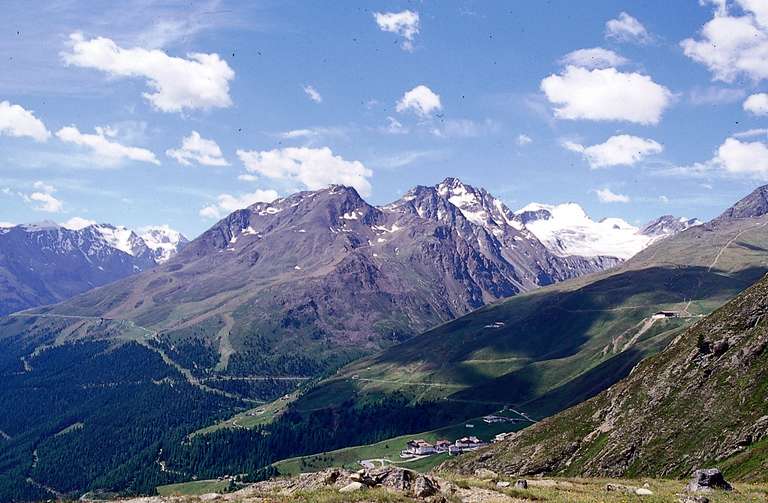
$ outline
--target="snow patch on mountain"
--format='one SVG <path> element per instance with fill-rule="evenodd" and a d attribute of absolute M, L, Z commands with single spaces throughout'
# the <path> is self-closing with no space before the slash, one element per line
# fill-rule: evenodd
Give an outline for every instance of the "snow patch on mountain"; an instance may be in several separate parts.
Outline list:
<path fill-rule="evenodd" d="M 623 259 L 629 259 L 654 241 L 653 237 L 641 233 L 640 229 L 619 218 L 608 218 L 598 221 L 593 221 L 577 203 L 568 203 L 553 205 L 532 203 L 515 212 L 515 217 L 546 246 L 555 253 L 564 256 L 572 255 L 591 256 L 611 256 Z"/>
<path fill-rule="evenodd" d="M 167 261 L 179 251 L 182 247 L 188 243 L 188 239 L 182 234 L 166 225 L 160 225 L 145 227 L 139 230 L 139 236 L 144 242 L 147 247 L 154 252 L 155 258 L 158 263 L 163 263 Z"/>

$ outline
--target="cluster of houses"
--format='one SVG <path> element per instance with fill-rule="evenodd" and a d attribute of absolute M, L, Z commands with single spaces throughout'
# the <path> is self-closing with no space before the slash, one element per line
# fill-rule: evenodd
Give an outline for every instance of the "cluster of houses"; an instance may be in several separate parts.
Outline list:
<path fill-rule="evenodd" d="M 439 440 L 433 444 L 422 439 L 412 440 L 406 444 L 406 448 L 400 454 L 401 458 L 411 458 L 417 456 L 425 456 L 447 452 L 451 455 L 456 455 L 461 453 L 475 450 L 488 444 L 474 436 L 470 436 L 459 439 L 452 443 L 447 440 Z"/>

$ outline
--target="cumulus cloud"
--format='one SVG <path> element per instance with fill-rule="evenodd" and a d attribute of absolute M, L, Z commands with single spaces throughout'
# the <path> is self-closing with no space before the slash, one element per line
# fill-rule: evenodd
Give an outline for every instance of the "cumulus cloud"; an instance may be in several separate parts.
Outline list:
<path fill-rule="evenodd" d="M 743 104 L 743 108 L 747 111 L 752 113 L 756 115 L 768 115 L 768 94 L 764 93 L 757 93 L 759 94 L 754 94 L 748 97 Z"/>
<path fill-rule="evenodd" d="M 740 16 L 728 15 L 726 2 L 718 4 L 713 18 L 702 27 L 698 39 L 690 38 L 683 40 L 680 44 L 685 54 L 692 59 L 706 66 L 713 75 L 713 79 L 728 82 L 733 82 L 742 75 L 756 81 L 768 78 L 768 9 L 762 0 L 737 0 L 745 13 Z"/>
<path fill-rule="evenodd" d="M 240 209 L 246 208 L 259 202 L 271 202 L 279 197 L 278 193 L 274 190 L 269 190 L 257 190 L 253 192 L 237 195 L 233 195 L 225 193 L 218 196 L 215 204 L 208 205 L 204 207 L 199 211 L 199 215 L 204 218 L 213 219 L 217 219 L 221 218 L 225 215 Z"/>
<path fill-rule="evenodd" d="M 396 105 L 396 110 L 399 112 L 411 111 L 422 117 L 429 117 L 432 113 L 442 110 L 442 106 L 440 96 L 432 91 L 430 88 L 424 85 L 419 85 L 406 92 Z"/>
<path fill-rule="evenodd" d="M 7 101 L 2 101 L 0 104 L 0 135 L 5 135 L 15 137 L 29 137 L 39 142 L 45 142 L 51 135 L 42 121 L 35 117 L 34 113 L 25 109 L 19 105 L 13 104 Z"/>
<path fill-rule="evenodd" d="M 372 175 L 372 171 L 364 166 L 360 161 L 348 161 L 333 153 L 330 148 L 291 147 L 266 151 L 256 151 L 238 150 L 237 154 L 245 166 L 248 172 L 257 174 L 275 180 L 285 180 L 299 183 L 311 190 L 319 189 L 332 184 L 340 184 L 354 187 L 362 196 L 370 195 L 371 187 L 369 179 Z"/>
<path fill-rule="evenodd" d="M 28 194 L 19 194 L 25 202 L 31 205 L 34 210 L 37 211 L 52 213 L 58 213 L 62 211 L 64 206 L 62 202 L 53 195 L 56 191 L 55 187 L 42 181 L 36 181 L 33 185 L 34 191 Z"/>
<path fill-rule="evenodd" d="M 166 155 L 177 160 L 181 165 L 190 166 L 193 162 L 201 165 L 210 166 L 226 166 L 229 164 L 223 156 L 222 152 L 219 146 L 215 141 L 203 138 L 197 131 L 192 131 L 190 135 L 183 138 L 181 147 L 177 149 L 170 149 L 166 150 Z"/>
<path fill-rule="evenodd" d="M 575 50 L 561 58 L 561 64 L 566 65 L 571 65 L 586 68 L 603 68 L 620 66 L 628 63 L 628 60 L 613 51 L 599 47 Z"/>
<path fill-rule="evenodd" d="M 662 145 L 652 140 L 624 134 L 613 136 L 603 143 L 590 146 L 586 146 L 568 141 L 564 142 L 563 146 L 567 149 L 582 154 L 593 169 L 620 165 L 629 166 L 633 165 L 650 155 L 659 153 L 663 151 Z"/>
<path fill-rule="evenodd" d="M 414 38 L 419 33 L 420 27 L 420 20 L 418 12 L 407 10 L 394 13 L 387 13 L 375 12 L 373 15 L 377 24 L 382 31 L 396 34 L 403 38 L 401 46 L 405 51 L 412 51 Z"/>
<path fill-rule="evenodd" d="M 126 146 L 111 140 L 113 132 L 108 129 L 97 127 L 95 128 L 96 134 L 81 133 L 76 126 L 67 126 L 57 131 L 56 135 L 60 140 L 90 149 L 97 159 L 108 164 L 117 164 L 124 160 L 130 160 L 150 163 L 160 165 L 154 153 L 146 149 L 136 147 Z"/>
<path fill-rule="evenodd" d="M 96 224 L 96 221 L 91 220 L 80 217 L 72 217 L 65 222 L 61 224 L 64 227 L 71 230 L 80 230 L 89 226 Z"/>
<path fill-rule="evenodd" d="M 316 103 L 322 103 L 323 99 L 319 92 L 311 85 L 304 85 L 303 89 L 305 93 L 310 99 Z"/>
<path fill-rule="evenodd" d="M 157 109 L 164 112 L 177 112 L 187 109 L 204 109 L 229 107 L 232 103 L 229 93 L 229 81 L 233 79 L 235 74 L 228 64 L 216 54 L 190 53 L 187 58 L 173 57 L 158 49 L 131 48 L 127 49 L 120 47 L 111 39 L 102 37 L 86 40 L 81 33 L 73 33 L 70 37 L 71 51 L 62 53 L 63 60 L 69 65 L 97 69 L 106 73 L 112 77 L 143 78 L 152 92 L 146 92 L 142 95 Z"/>
<path fill-rule="evenodd" d="M 718 148 L 714 162 L 718 164 L 727 172 L 734 175 L 744 175 L 763 180 L 768 179 L 768 144 L 761 142 L 743 142 L 734 138 L 729 138 Z"/>
<path fill-rule="evenodd" d="M 717 175 L 763 180 L 768 180 L 768 143 L 760 141 L 743 141 L 738 138 L 747 138 L 764 134 L 766 129 L 757 129 L 736 134 L 726 139 L 717 149 L 714 156 L 710 160 L 703 162 L 697 162 L 688 166 L 677 166 L 664 170 L 659 174 L 672 176 L 695 177 L 709 177 Z"/>
<path fill-rule="evenodd" d="M 554 74 L 542 80 L 541 87 L 547 98 L 555 106 L 554 111 L 556 117 L 563 119 L 578 119 L 616 121 L 627 121 L 642 124 L 657 124 L 665 110 L 671 102 L 673 95 L 667 88 L 656 83 L 648 76 L 637 73 L 627 73 L 618 71 L 614 68 L 598 69 L 587 69 L 570 65 L 560 75 Z"/>
<path fill-rule="evenodd" d="M 526 134 L 519 134 L 516 140 L 517 144 L 521 146 L 524 146 L 529 144 L 533 142 L 532 138 Z"/>
<path fill-rule="evenodd" d="M 608 188 L 603 188 L 594 190 L 600 202 L 607 203 L 629 203 L 631 200 L 629 196 L 622 194 L 615 193 Z"/>
<path fill-rule="evenodd" d="M 605 37 L 622 42 L 631 42 L 643 44 L 650 42 L 652 38 L 644 26 L 635 18 L 625 12 L 621 12 L 617 18 L 607 21 L 605 28 Z"/>

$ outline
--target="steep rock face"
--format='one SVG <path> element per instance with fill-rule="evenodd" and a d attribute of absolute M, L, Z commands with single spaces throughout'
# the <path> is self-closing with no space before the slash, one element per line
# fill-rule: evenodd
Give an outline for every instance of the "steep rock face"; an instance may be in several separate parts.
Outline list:
<path fill-rule="evenodd" d="M 719 216 L 715 221 L 728 220 L 758 217 L 768 213 L 768 185 L 764 185 L 756 189 L 750 194 L 742 199 Z"/>
<path fill-rule="evenodd" d="M 530 427 L 485 452 L 457 460 L 452 466 L 467 472 L 483 467 L 519 474 L 550 473 L 591 476 L 648 476 L 683 477 L 700 467 L 719 466 L 730 477 L 765 481 L 767 466 L 768 412 L 766 408 L 768 373 L 768 280 L 764 278 L 732 301 L 699 322 L 673 341 L 663 352 L 643 362 L 626 378 L 594 398 Z"/>
<path fill-rule="evenodd" d="M 0 230 L 0 315 L 27 308 L 60 301 L 88 290 L 154 267 L 159 261 L 156 249 L 150 248 L 141 237 L 131 230 L 106 224 L 91 225 L 77 230 L 68 229 L 49 222 L 38 224 L 19 225 Z M 175 251 L 165 250 L 165 254 L 172 255 Z"/>

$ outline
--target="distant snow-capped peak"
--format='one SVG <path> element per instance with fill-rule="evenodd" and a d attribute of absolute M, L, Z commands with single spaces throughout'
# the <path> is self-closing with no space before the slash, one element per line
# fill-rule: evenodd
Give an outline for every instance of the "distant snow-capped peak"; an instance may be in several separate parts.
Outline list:
<path fill-rule="evenodd" d="M 48 230 L 54 228 L 64 228 L 82 235 L 89 235 L 94 237 L 105 245 L 135 257 L 149 254 L 156 263 L 162 263 L 168 260 L 180 250 L 188 241 L 182 234 L 166 225 L 150 226 L 141 229 L 137 232 L 124 226 L 102 223 L 98 223 L 77 217 L 66 222 L 60 226 L 52 222 L 45 222 L 38 224 L 28 224 L 24 226 L 25 230 Z M 92 248 L 96 243 L 91 243 Z"/>
<path fill-rule="evenodd" d="M 599 221 L 592 220 L 586 213 L 581 206 L 575 203 L 566 203 L 555 205 L 532 203 L 515 212 L 516 218 L 553 252 L 562 255 L 601 256 L 611 256 L 623 259 L 630 258 L 660 237 L 643 234 L 640 229 L 619 218 L 606 218 Z"/>
<path fill-rule="evenodd" d="M 139 237 L 143 240 L 147 247 L 154 252 L 158 263 L 162 263 L 168 260 L 179 251 L 182 247 L 188 243 L 188 239 L 182 234 L 166 225 L 161 225 L 157 226 L 150 226 L 140 229 Z"/>

